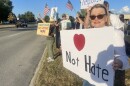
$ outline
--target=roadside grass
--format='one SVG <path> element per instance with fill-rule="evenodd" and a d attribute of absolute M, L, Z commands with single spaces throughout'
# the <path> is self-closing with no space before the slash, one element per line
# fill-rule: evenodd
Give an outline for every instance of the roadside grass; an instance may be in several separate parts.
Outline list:
<path fill-rule="evenodd" d="M 63 67 L 62 58 L 62 56 L 58 56 L 55 60 L 55 61 L 48 63 L 47 60 L 48 55 L 47 53 L 47 49 L 46 51 L 45 49 L 44 54 L 45 52 L 44 57 L 40 66 L 40 68 L 36 77 L 36 79 L 35 79 L 33 84 L 35 85 L 33 86 L 82 86 L 82 79 L 75 74 Z M 126 71 L 126 86 L 130 86 L 130 69 Z M 54 45 L 54 53 L 57 53 L 56 47 Z"/>
<path fill-rule="evenodd" d="M 50 62 L 48 64 L 47 60 L 48 54 L 47 55 L 47 50 L 43 53 L 45 53 L 44 55 L 44 59 L 43 59 L 41 67 L 40 65 L 40 70 L 38 72 L 37 78 L 35 80 L 34 86 L 82 86 L 82 79 L 75 74 L 71 72 L 65 68 L 63 66 L 62 60 L 62 56 L 58 56 L 55 60 L 56 61 Z M 54 50 L 55 52 L 53 53 L 57 53 L 57 51 L 54 45 Z"/>
<path fill-rule="evenodd" d="M 126 71 L 126 77 L 125 82 L 126 80 L 126 86 L 130 86 L 130 69 Z M 129 58 L 129 64 L 130 62 L 130 56 Z"/>

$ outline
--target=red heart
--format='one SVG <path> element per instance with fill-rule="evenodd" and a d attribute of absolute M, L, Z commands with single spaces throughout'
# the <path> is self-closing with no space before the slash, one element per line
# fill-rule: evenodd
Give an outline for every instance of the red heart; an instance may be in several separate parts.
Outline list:
<path fill-rule="evenodd" d="M 79 51 L 81 51 L 83 48 L 85 44 L 85 38 L 83 34 L 78 34 L 80 35 L 76 34 L 75 34 L 73 39 L 74 41 L 74 43 L 76 47 L 78 50 Z"/>

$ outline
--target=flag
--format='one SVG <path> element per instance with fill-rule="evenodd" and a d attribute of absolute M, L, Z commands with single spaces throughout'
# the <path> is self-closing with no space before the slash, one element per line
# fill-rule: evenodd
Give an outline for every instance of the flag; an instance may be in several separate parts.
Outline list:
<path fill-rule="evenodd" d="M 68 0 L 67 5 L 66 3 L 66 7 L 72 11 L 73 10 L 73 6 L 71 2 L 69 1 L 71 0 Z"/>
<path fill-rule="evenodd" d="M 44 10 L 44 16 L 48 14 L 47 13 L 51 10 L 50 9 L 46 3 Z"/>

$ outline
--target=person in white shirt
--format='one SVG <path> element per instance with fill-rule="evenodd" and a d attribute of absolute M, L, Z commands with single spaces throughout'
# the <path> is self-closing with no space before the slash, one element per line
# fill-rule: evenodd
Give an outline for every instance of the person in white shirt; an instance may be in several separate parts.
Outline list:
<path fill-rule="evenodd" d="M 68 19 L 67 18 L 66 14 L 63 14 L 62 17 L 61 26 L 61 30 L 70 30 L 71 28 L 71 21 Z"/>
<path fill-rule="evenodd" d="M 128 68 L 129 68 L 128 56 L 126 55 L 125 50 L 124 38 L 124 34 L 122 30 L 121 32 L 121 30 L 114 27 L 115 28 L 114 31 L 115 34 L 114 37 L 115 40 L 113 46 L 114 44 L 114 60 L 112 65 L 114 70 L 116 71 L 117 70 L 124 70 Z M 97 4 L 95 5 L 91 8 L 89 12 L 90 12 L 89 14 L 91 27 L 95 28 L 99 28 L 106 27 L 108 24 L 109 15 L 105 6 L 101 4 Z M 83 86 L 95 86 L 93 85 L 88 82 L 88 81 L 84 80 L 83 82 Z M 124 85 L 115 85 L 118 86 L 126 86 Z"/>
<path fill-rule="evenodd" d="M 124 29 L 124 24 L 120 19 L 118 15 L 114 14 L 110 11 L 109 10 L 109 3 L 106 1 L 104 1 L 104 4 L 108 11 L 109 15 L 110 19 L 109 17 L 110 21 L 109 19 L 110 26 L 111 24 L 114 28 L 119 29 L 123 31 Z"/>
<path fill-rule="evenodd" d="M 126 27 L 125 23 L 122 21 L 121 22 L 120 16 L 114 14 L 109 11 L 109 3 L 106 1 L 104 1 L 104 4 L 109 12 L 109 15 L 110 19 L 109 17 L 110 21 L 109 20 L 110 24 L 111 25 L 115 28 L 121 30 L 123 33 Z M 119 86 L 117 85 L 120 84 L 123 83 L 121 84 L 125 83 L 125 70 L 117 70 L 115 74 L 115 79 L 116 77 L 115 81 L 115 85 Z M 120 81 L 121 78 L 122 81 Z M 119 76 L 120 76 L 120 77 L 119 78 Z M 119 83 L 119 82 L 120 82 L 121 83 Z"/>

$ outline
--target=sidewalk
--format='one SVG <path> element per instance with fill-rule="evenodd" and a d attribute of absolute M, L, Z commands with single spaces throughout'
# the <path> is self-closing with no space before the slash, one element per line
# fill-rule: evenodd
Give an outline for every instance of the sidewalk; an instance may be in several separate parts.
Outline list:
<path fill-rule="evenodd" d="M 15 27 L 15 25 L 13 24 L 11 25 L 0 25 L 0 29 L 4 28 Z"/>
<path fill-rule="evenodd" d="M 0 23 L 0 29 L 7 28 L 17 27 L 14 25 L 16 24 L 5 25 L 1 25 Z M 37 26 L 37 24 L 28 24 L 28 27 L 33 27 Z"/>

